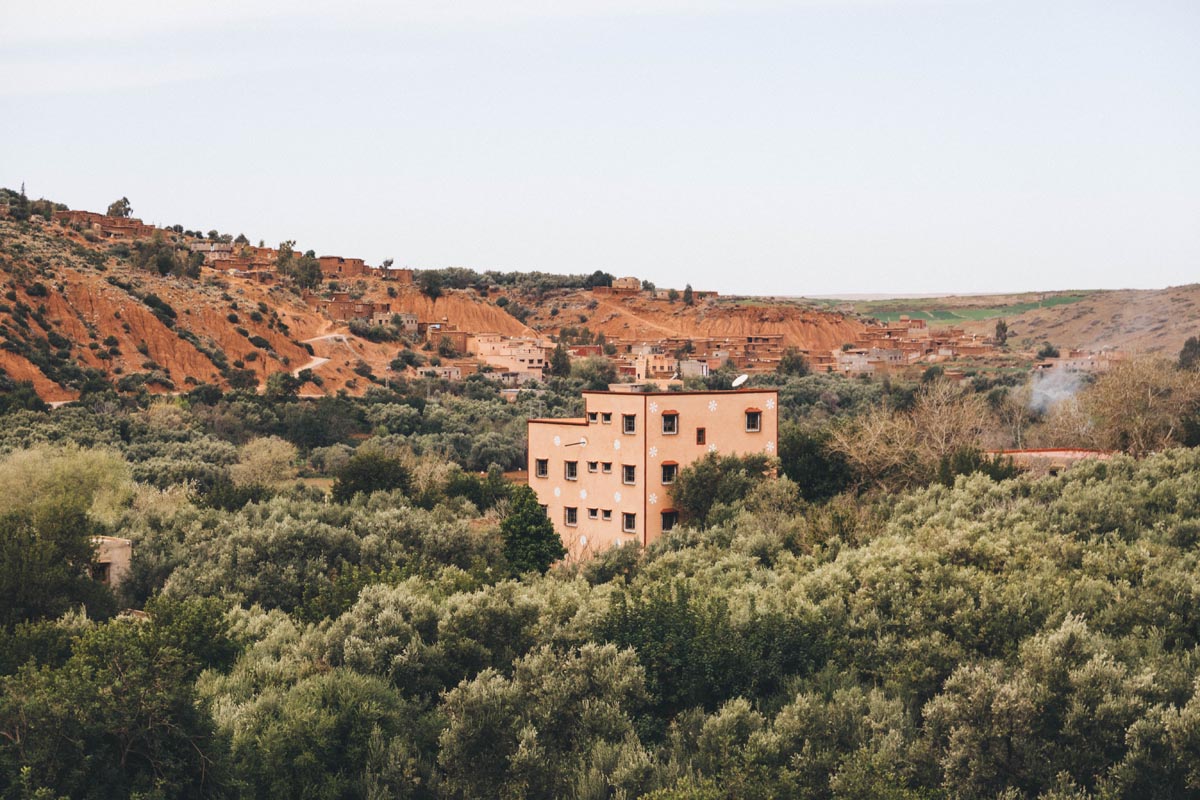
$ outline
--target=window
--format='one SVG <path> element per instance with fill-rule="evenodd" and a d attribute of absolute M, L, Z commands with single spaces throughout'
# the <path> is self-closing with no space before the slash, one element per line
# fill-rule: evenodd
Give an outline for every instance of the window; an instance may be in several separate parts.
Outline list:
<path fill-rule="evenodd" d="M 622 478 L 623 476 L 623 483 L 631 485 L 636 483 L 636 465 L 623 465 Z"/>
<path fill-rule="evenodd" d="M 762 412 L 756 409 L 746 410 L 746 432 L 757 432 L 761 430 L 761 424 Z"/>
<path fill-rule="evenodd" d="M 706 429 L 703 427 L 698 427 L 696 430 L 696 445 L 702 445 L 706 444 Z"/>
<path fill-rule="evenodd" d="M 612 517 L 612 513 L 611 509 L 603 509 L 601 513 L 602 513 L 602 519 L 605 521 L 611 521 Z"/>
<path fill-rule="evenodd" d="M 539 478 L 544 478 L 548 477 L 548 459 L 536 459 L 535 464 L 535 476 Z"/>
<path fill-rule="evenodd" d="M 672 484 L 675 482 L 678 472 L 678 465 L 674 462 L 664 462 L 662 465 L 662 484 Z"/>
<path fill-rule="evenodd" d="M 636 514 L 626 512 L 622 514 L 622 528 L 624 532 L 636 532 Z"/>
<path fill-rule="evenodd" d="M 599 510 L 596 508 L 588 508 L 588 518 L 593 520 L 598 519 Z"/>
<path fill-rule="evenodd" d="M 610 474 L 612 471 L 612 462 L 602 462 L 601 467 L 601 471 L 605 474 Z"/>
<path fill-rule="evenodd" d="M 662 433 L 668 435 L 673 435 L 678 433 L 678 413 L 674 412 L 664 412 L 662 416 Z"/>
<path fill-rule="evenodd" d="M 577 480 L 578 466 L 578 461 L 566 461 L 564 464 L 564 476 L 566 480 L 570 480 L 572 481 Z"/>
<path fill-rule="evenodd" d="M 591 473 L 596 473 L 598 470 L 598 462 L 594 461 L 587 462 L 587 471 Z"/>
<path fill-rule="evenodd" d="M 626 415 L 622 415 L 623 427 L 623 433 L 628 434 L 636 434 L 636 415 L 624 414 Z"/>
<path fill-rule="evenodd" d="M 611 424 L 612 420 L 612 412 L 602 412 L 600 416 L 601 416 L 601 422 L 604 424 Z"/>
<path fill-rule="evenodd" d="M 662 529 L 663 532 L 667 532 L 673 529 L 678 522 L 678 512 L 673 510 L 669 511 L 665 511 L 661 513 Z"/>
<path fill-rule="evenodd" d="M 577 507 L 565 507 L 564 512 L 565 520 L 565 524 L 569 526 L 576 526 L 578 520 Z"/>
<path fill-rule="evenodd" d="M 598 412 L 588 412 L 587 416 L 589 424 L 595 424 L 598 420 Z"/>

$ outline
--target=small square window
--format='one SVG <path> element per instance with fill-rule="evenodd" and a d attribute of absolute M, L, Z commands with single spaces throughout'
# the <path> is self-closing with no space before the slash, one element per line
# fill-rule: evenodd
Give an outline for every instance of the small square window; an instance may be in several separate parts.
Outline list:
<path fill-rule="evenodd" d="M 598 412 L 588 412 L 587 416 L 589 424 L 595 424 L 598 420 Z"/>
<path fill-rule="evenodd" d="M 587 471 L 591 473 L 596 473 L 598 470 L 598 461 L 591 461 L 587 462 Z"/>
<path fill-rule="evenodd" d="M 664 413 L 662 417 L 662 433 L 666 435 L 673 435 L 678 433 L 678 414 L 674 413 Z"/>
<path fill-rule="evenodd" d="M 612 412 L 601 412 L 601 416 L 600 414 L 602 424 L 612 424 Z"/>
<path fill-rule="evenodd" d="M 573 526 L 577 525 L 578 518 L 577 507 L 565 507 L 564 512 L 565 524 L 569 526 Z"/>
<path fill-rule="evenodd" d="M 746 432 L 759 432 L 761 429 L 761 424 L 762 412 L 756 410 L 746 411 Z"/>
<path fill-rule="evenodd" d="M 544 478 L 548 477 L 548 459 L 536 459 L 535 464 L 535 476 L 539 478 Z"/>
<path fill-rule="evenodd" d="M 566 480 L 570 480 L 572 481 L 577 480 L 578 474 L 578 461 L 566 461 L 564 464 L 564 476 Z"/>
<path fill-rule="evenodd" d="M 623 469 L 622 473 L 623 483 L 631 485 L 636 483 L 636 465 L 623 465 Z"/>
<path fill-rule="evenodd" d="M 702 445 L 706 444 L 706 429 L 703 427 L 698 427 L 696 430 L 696 445 Z"/>
<path fill-rule="evenodd" d="M 606 474 L 610 474 L 612 471 L 612 462 L 602 462 L 601 467 L 602 473 Z"/>
<path fill-rule="evenodd" d="M 662 484 L 666 485 L 675 483 L 678 472 L 678 465 L 674 463 L 662 463 Z"/>
<path fill-rule="evenodd" d="M 623 433 L 628 434 L 636 434 L 636 415 L 631 415 L 627 414 L 622 416 L 623 426 Z"/>
<path fill-rule="evenodd" d="M 603 509 L 601 513 L 602 513 L 602 519 L 605 521 L 611 521 L 612 517 L 612 509 Z"/>
<path fill-rule="evenodd" d="M 599 514 L 599 510 L 596 508 L 588 508 L 588 518 L 593 520 L 598 519 Z"/>
<path fill-rule="evenodd" d="M 626 512 L 622 514 L 622 530 L 625 532 L 636 532 L 636 514 Z"/>
<path fill-rule="evenodd" d="M 667 532 L 673 529 L 678 523 L 678 511 L 665 511 L 661 513 L 662 531 Z"/>

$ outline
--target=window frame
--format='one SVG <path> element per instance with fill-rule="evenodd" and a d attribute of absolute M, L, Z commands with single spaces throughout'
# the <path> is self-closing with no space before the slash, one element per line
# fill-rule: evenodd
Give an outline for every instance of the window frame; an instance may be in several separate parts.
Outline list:
<path fill-rule="evenodd" d="M 595 520 L 599 518 L 599 508 L 588 508 L 588 519 Z"/>
<path fill-rule="evenodd" d="M 762 428 L 762 422 L 763 412 L 758 409 L 747 409 L 745 412 L 745 428 L 746 432 L 761 432 Z M 755 421 L 755 426 L 751 428 L 751 418 L 753 417 Z"/>
<path fill-rule="evenodd" d="M 612 521 L 612 509 L 601 509 L 601 515 L 602 521 Z"/>
<path fill-rule="evenodd" d="M 598 420 L 598 412 L 590 411 L 587 414 L 588 424 L 597 424 Z"/>
<path fill-rule="evenodd" d="M 602 474 L 611 474 L 612 470 L 613 462 L 601 462 L 601 470 Z"/>
<path fill-rule="evenodd" d="M 661 478 L 662 485 L 671 485 L 675 483 L 678 478 L 679 472 L 679 466 L 677 462 L 671 461 L 666 461 L 661 464 L 662 473 Z M 669 481 L 667 477 L 667 470 L 671 469 L 671 476 Z"/>
<path fill-rule="evenodd" d="M 626 464 L 622 464 L 622 485 L 636 485 L 637 481 L 636 474 L 636 465 Z"/>
<path fill-rule="evenodd" d="M 636 520 L 637 514 L 633 512 L 622 512 L 622 532 L 629 533 L 636 533 Z"/>
<path fill-rule="evenodd" d="M 660 517 L 661 528 L 664 533 L 670 531 L 679 524 L 679 510 L 671 509 L 660 512 L 661 516 Z M 668 515 L 670 515 L 671 523 L 668 527 L 667 523 Z"/>
<path fill-rule="evenodd" d="M 637 414 L 622 414 L 622 432 L 626 435 L 636 435 L 637 431 L 636 424 Z"/>
<path fill-rule="evenodd" d="M 564 525 L 571 527 L 578 527 L 578 507 L 564 507 Z"/>
<path fill-rule="evenodd" d="M 679 416 L 678 412 L 664 412 L 662 415 L 662 435 L 678 435 L 680 427 L 679 420 Z M 668 419 L 672 420 L 672 429 L 668 431 Z"/>
<path fill-rule="evenodd" d="M 535 470 L 534 474 L 536 478 L 545 479 L 549 477 L 549 458 L 543 459 L 535 459 Z"/>
<path fill-rule="evenodd" d="M 696 445 L 707 445 L 706 427 L 696 427 Z"/>
<path fill-rule="evenodd" d="M 610 425 L 612 424 L 612 412 L 600 412 L 600 418 L 601 424 Z"/>
<path fill-rule="evenodd" d="M 599 469 L 599 461 L 587 461 L 587 472 L 592 473 L 597 473 Z"/>
<path fill-rule="evenodd" d="M 574 461 L 564 461 L 564 480 L 571 481 L 578 481 L 578 460 Z"/>

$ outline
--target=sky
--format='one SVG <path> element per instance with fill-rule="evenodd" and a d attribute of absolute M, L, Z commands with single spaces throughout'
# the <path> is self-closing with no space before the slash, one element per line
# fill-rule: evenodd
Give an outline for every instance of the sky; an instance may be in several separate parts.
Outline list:
<path fill-rule="evenodd" d="M 1200 281 L 1200 1 L 1006 0 L 456 0 L 451 2 L 264 0 L 45 0 L 36 4 L 0 0 L 0 185 L 99 212 L 123 195 L 145 222 L 245 235 L 272 244 L 292 238 L 300 249 L 411 266 L 634 275 L 662 286 L 779 295 L 966 293 L 1083 288 L 1156 288 Z"/>

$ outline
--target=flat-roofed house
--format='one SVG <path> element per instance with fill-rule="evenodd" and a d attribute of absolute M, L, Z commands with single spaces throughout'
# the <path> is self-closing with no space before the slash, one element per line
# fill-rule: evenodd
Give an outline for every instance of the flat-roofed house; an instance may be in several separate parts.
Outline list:
<path fill-rule="evenodd" d="M 680 522 L 670 491 L 681 469 L 712 451 L 728 455 L 777 454 L 778 392 L 772 388 L 709 392 L 640 392 L 584 391 L 585 416 L 573 419 L 532 419 L 528 421 L 528 480 L 560 535 L 571 559 L 580 559 L 613 546 L 647 545 Z"/>

